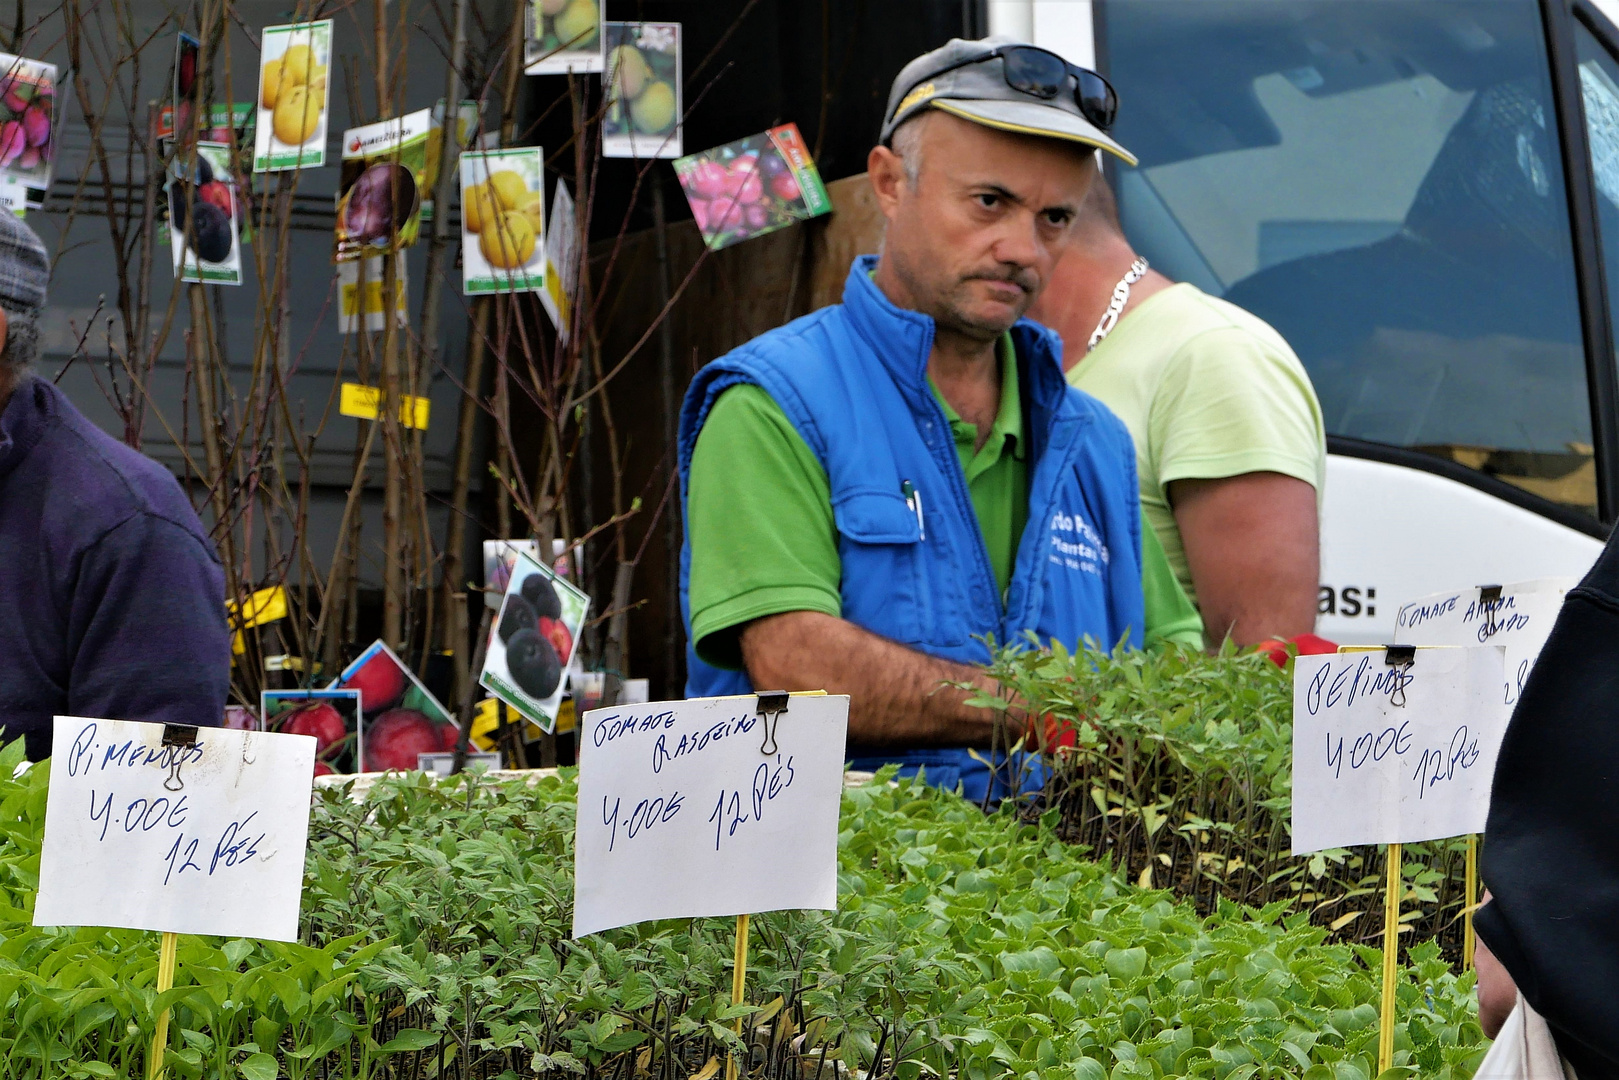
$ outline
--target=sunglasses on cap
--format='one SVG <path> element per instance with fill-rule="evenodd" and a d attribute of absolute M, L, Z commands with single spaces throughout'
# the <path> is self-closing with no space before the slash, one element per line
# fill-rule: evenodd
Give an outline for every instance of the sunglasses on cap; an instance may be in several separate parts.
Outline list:
<path fill-rule="evenodd" d="M 1083 117 L 1105 134 L 1109 131 L 1117 116 L 1117 95 L 1109 82 L 1094 71 L 1072 64 L 1056 53 L 1034 46 L 1020 44 L 1003 46 L 933 73 L 918 81 L 917 85 L 954 70 L 1001 58 L 1005 83 L 1012 89 L 1049 102 L 1064 93 L 1069 75 L 1074 78 L 1073 97 Z"/>

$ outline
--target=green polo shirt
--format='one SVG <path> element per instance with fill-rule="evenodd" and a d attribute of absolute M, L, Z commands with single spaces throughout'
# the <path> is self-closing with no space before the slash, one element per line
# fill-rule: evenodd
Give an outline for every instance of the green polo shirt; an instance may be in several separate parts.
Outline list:
<path fill-rule="evenodd" d="M 700 659 L 732 670 L 742 666 L 738 638 L 742 625 L 768 615 L 803 609 L 841 617 L 841 565 L 826 471 L 775 401 L 757 385 L 736 385 L 721 394 L 710 411 L 695 446 L 689 475 L 686 525 L 692 546 L 689 594 L 691 630 Z M 1004 597 L 1028 514 L 1028 463 L 1018 374 L 1008 334 L 1000 342 L 1001 401 L 988 438 L 977 448 L 976 427 L 962 420 L 933 388 L 953 431 L 960 463 L 992 569 Z M 1170 641 L 1201 648 L 1202 620 L 1175 579 L 1153 529 L 1142 526 L 1146 636 L 1150 646 Z"/>

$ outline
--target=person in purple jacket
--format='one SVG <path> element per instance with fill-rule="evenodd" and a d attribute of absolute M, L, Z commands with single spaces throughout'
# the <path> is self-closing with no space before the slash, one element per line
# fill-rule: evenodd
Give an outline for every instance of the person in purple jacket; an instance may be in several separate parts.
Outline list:
<path fill-rule="evenodd" d="M 42 241 L 16 216 L 0 212 L 0 740 L 24 737 L 30 761 L 49 756 L 54 714 L 210 726 L 221 724 L 229 683 L 231 648 L 224 604 L 224 575 L 213 545 L 177 480 L 160 465 L 110 437 L 84 417 L 51 382 L 31 376 L 51 267 Z"/>

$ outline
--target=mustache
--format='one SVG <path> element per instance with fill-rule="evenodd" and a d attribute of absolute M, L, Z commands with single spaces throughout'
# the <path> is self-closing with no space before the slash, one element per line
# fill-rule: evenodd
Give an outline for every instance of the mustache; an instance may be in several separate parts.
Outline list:
<path fill-rule="evenodd" d="M 1035 293 L 1039 287 L 1039 276 L 1027 268 L 998 268 L 991 270 L 983 270 L 971 272 L 963 276 L 962 281 L 983 280 L 1015 285 L 1027 293 Z"/>

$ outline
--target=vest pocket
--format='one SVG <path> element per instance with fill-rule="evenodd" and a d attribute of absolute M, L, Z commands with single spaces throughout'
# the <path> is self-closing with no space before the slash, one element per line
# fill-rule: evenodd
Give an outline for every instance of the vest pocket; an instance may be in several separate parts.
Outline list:
<path fill-rule="evenodd" d="M 912 645 L 930 642 L 934 636 L 934 602 L 924 585 L 922 529 L 914 508 L 899 493 L 868 489 L 843 492 L 833 499 L 834 520 L 838 531 L 842 575 L 841 590 L 844 618 L 870 631 L 899 642 Z"/>

